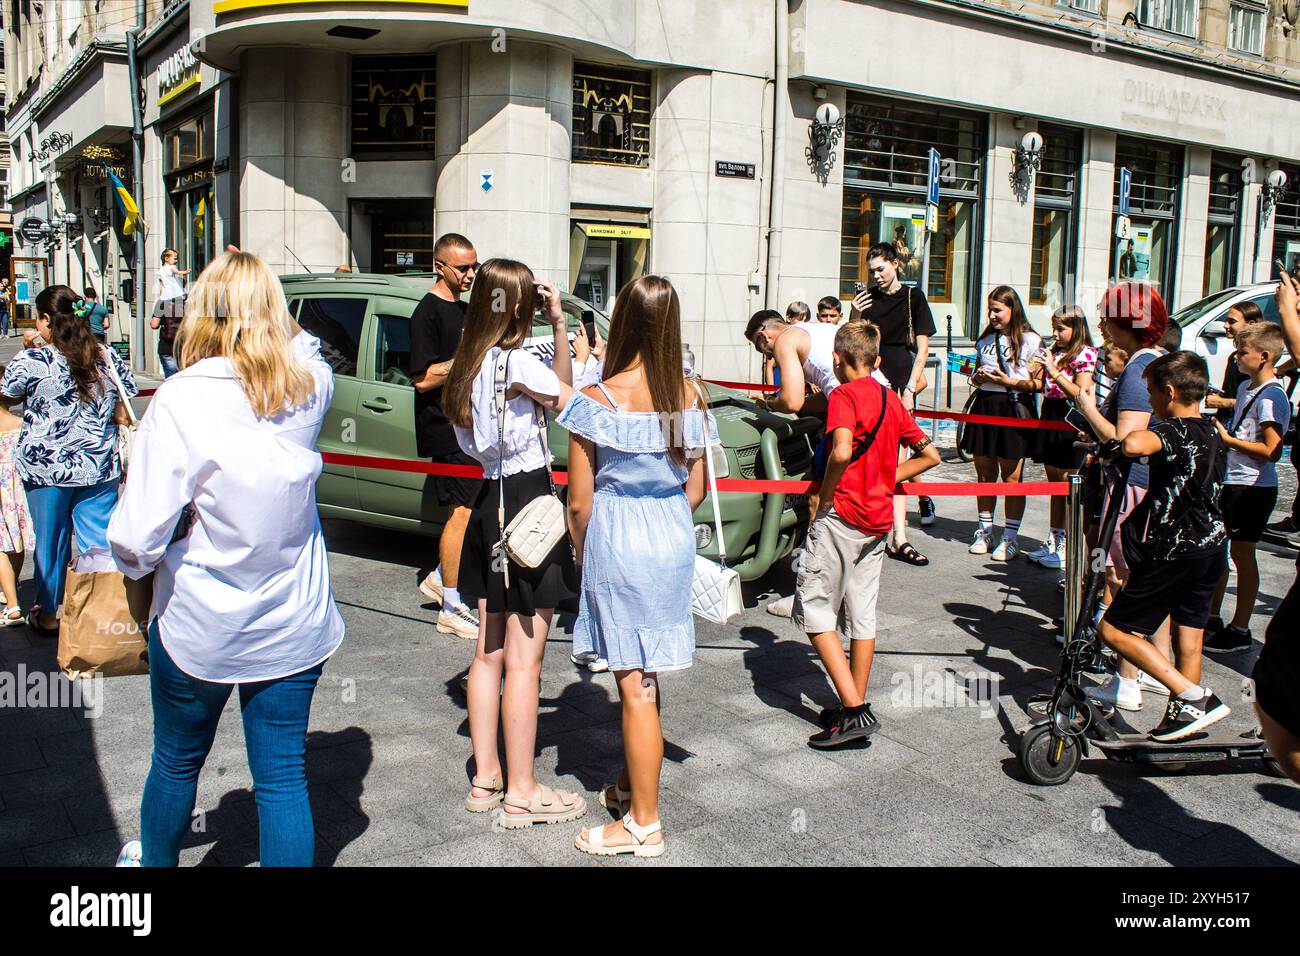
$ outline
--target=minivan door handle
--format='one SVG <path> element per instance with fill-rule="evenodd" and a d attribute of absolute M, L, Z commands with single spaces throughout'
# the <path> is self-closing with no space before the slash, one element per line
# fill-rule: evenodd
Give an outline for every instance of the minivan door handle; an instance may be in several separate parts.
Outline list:
<path fill-rule="evenodd" d="M 390 411 L 394 408 L 388 401 L 382 398 L 378 398 L 371 400 L 363 400 L 361 403 L 364 407 L 379 412 L 385 412 Z"/>

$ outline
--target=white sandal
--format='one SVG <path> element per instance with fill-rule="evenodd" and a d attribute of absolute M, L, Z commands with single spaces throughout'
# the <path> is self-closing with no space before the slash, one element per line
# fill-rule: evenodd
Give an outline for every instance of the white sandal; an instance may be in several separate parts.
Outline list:
<path fill-rule="evenodd" d="M 623 826 L 634 842 L 616 845 L 612 845 L 604 843 L 604 827 L 599 827 L 581 830 L 575 841 L 575 847 L 583 852 L 594 855 L 611 856 L 630 854 L 636 857 L 658 857 L 666 851 L 666 845 L 663 839 L 656 843 L 645 842 L 655 833 L 661 833 L 663 827 L 660 820 L 646 826 L 638 825 L 629 812 L 622 817 Z M 584 831 L 588 836 L 583 837 Z"/>
<path fill-rule="evenodd" d="M 25 616 L 19 606 L 15 605 L 13 606 L 5 606 L 0 612 L 0 627 L 15 627 L 24 625 L 27 622 Z"/>
<path fill-rule="evenodd" d="M 616 782 L 601 789 L 597 799 L 601 806 L 621 816 L 628 812 L 630 808 L 632 794 L 630 790 L 622 790 Z M 609 797 L 612 791 L 613 797 Z"/>
<path fill-rule="evenodd" d="M 464 803 L 466 810 L 473 813 L 487 812 L 496 808 L 502 803 L 504 792 L 504 786 L 500 774 L 493 778 L 482 778 L 476 775 L 472 777 L 471 784 L 473 788 L 491 791 L 489 795 L 485 797 L 474 796 L 472 789 L 466 797 Z"/>

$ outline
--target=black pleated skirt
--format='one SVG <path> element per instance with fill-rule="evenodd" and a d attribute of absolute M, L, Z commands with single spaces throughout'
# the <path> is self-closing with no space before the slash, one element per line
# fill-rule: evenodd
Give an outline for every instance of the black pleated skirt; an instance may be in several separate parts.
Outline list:
<path fill-rule="evenodd" d="M 474 503 L 462 550 L 458 588 L 466 604 L 475 609 L 478 600 L 485 600 L 488 613 L 512 612 L 530 617 L 540 609 L 553 609 L 576 598 L 580 582 L 568 538 L 562 538 L 538 568 L 526 568 L 512 562 L 509 567 L 509 588 L 505 586 L 504 573 L 493 569 L 493 548 L 501 536 L 497 510 L 500 484 L 499 480 L 484 480 Z M 505 521 L 507 525 L 527 503 L 539 496 L 550 494 L 545 468 L 505 477 Z"/>
<path fill-rule="evenodd" d="M 1078 454 L 1073 444 L 1078 440 L 1078 432 L 1050 429 L 1042 429 L 1035 432 L 1033 460 L 1047 466 L 1070 470 L 1079 467 Z M 1072 406 L 1069 400 L 1064 398 L 1047 398 L 1043 400 L 1039 417 L 1043 420 L 1064 421 L 1065 415 Z"/>
<path fill-rule="evenodd" d="M 1035 431 L 1031 429 L 989 424 L 966 423 L 960 448 L 973 456 L 992 457 L 1010 460 L 1018 460 L 1026 458 L 1034 448 Z M 973 415 L 1016 417 L 1016 409 L 1007 392 L 980 389 L 970 411 Z M 1020 398 L 1020 403 L 1028 403 L 1032 401 L 1027 394 Z"/>

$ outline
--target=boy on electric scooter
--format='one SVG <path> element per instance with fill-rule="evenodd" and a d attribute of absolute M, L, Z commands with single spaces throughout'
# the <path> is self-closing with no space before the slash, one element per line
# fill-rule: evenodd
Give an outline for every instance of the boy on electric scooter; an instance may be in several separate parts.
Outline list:
<path fill-rule="evenodd" d="M 1227 565 L 1227 537 L 1219 503 L 1226 465 L 1226 452 L 1212 421 L 1202 417 L 1199 409 L 1208 387 L 1207 363 L 1190 351 L 1179 351 L 1154 359 L 1144 372 L 1155 420 L 1149 429 L 1130 433 L 1118 445 L 1125 457 L 1146 459 L 1149 465 L 1149 492 L 1122 526 L 1121 540 L 1131 576 L 1101 620 L 1099 637 L 1125 659 L 1170 689 L 1170 700 L 1164 717 L 1149 738 L 1167 743 L 1185 738 L 1228 715 L 1231 710 L 1200 682 L 1202 641 L 1216 586 Z M 1144 638 L 1154 633 L 1167 616 L 1172 620 L 1176 669 L 1161 652 Z"/>

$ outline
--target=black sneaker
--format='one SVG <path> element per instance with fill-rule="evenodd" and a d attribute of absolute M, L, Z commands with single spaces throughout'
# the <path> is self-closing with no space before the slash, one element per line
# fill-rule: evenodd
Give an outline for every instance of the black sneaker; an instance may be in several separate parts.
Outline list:
<path fill-rule="evenodd" d="M 919 504 L 920 522 L 922 526 L 930 526 L 934 524 L 936 519 L 936 509 L 932 498 L 922 495 L 919 499 Z"/>
<path fill-rule="evenodd" d="M 878 729 L 879 723 L 871 712 L 869 704 L 864 704 L 860 711 L 851 715 L 841 709 L 836 715 L 830 727 L 820 733 L 812 735 L 807 742 L 814 748 L 823 749 L 836 747 L 855 739 L 868 737 Z"/>
<path fill-rule="evenodd" d="M 836 722 L 839 717 L 842 709 L 839 705 L 822 709 L 818 716 L 818 723 L 824 728 L 829 728 Z"/>
<path fill-rule="evenodd" d="M 1226 625 L 1222 617 L 1218 615 L 1211 615 L 1208 619 L 1204 629 L 1204 633 L 1207 637 L 1214 634 L 1223 629 Z"/>
<path fill-rule="evenodd" d="M 1202 648 L 1205 653 L 1232 653 L 1247 650 L 1252 646 L 1253 640 L 1250 631 L 1228 625 L 1217 630 L 1204 638 Z"/>
<path fill-rule="evenodd" d="M 1168 742 L 1181 740 L 1222 719 L 1230 713 L 1230 709 L 1211 692 L 1207 689 L 1203 697 L 1194 701 L 1189 701 L 1176 697 L 1171 697 L 1164 717 L 1156 728 L 1152 730 L 1149 736 L 1153 741 Z"/>
<path fill-rule="evenodd" d="M 1267 525 L 1267 530 L 1285 535 L 1295 534 L 1300 531 L 1300 526 L 1291 515 L 1278 522 L 1272 523 Z"/>

